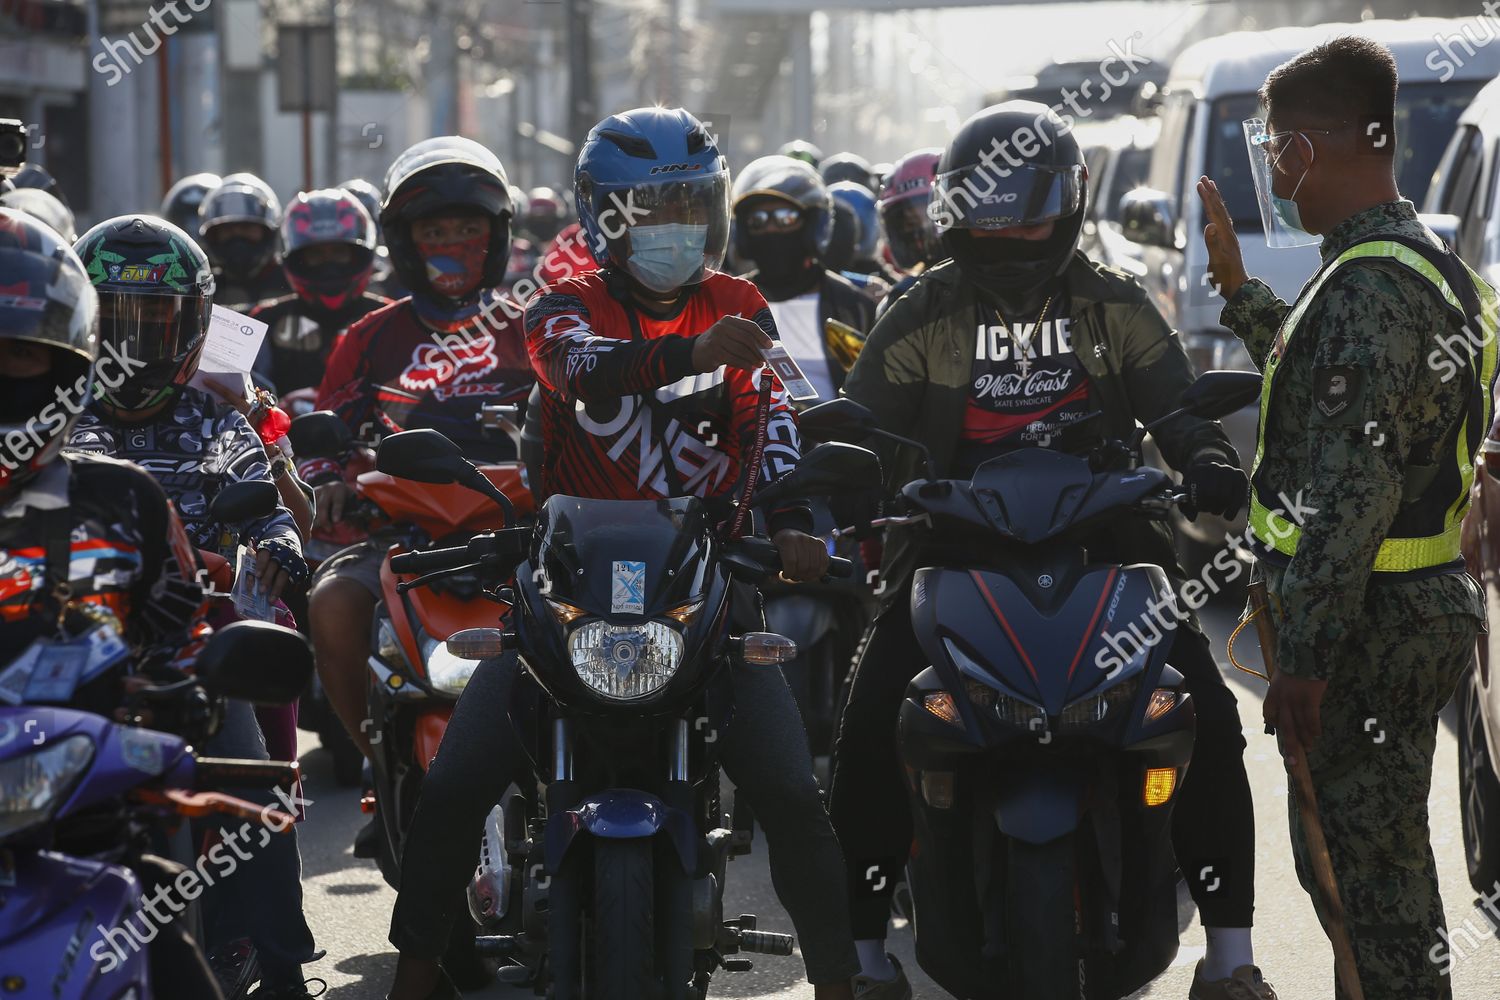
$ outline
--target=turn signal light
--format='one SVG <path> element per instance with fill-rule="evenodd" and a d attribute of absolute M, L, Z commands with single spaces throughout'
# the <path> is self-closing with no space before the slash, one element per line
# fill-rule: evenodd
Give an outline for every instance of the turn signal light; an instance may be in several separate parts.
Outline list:
<path fill-rule="evenodd" d="M 448 652 L 452 655 L 461 659 L 480 660 L 500 655 L 504 648 L 504 634 L 501 629 L 490 627 L 482 627 L 461 630 L 448 637 L 445 644 Z"/>
<path fill-rule="evenodd" d="M 742 639 L 742 655 L 745 663 L 755 665 L 778 665 L 789 662 L 797 656 L 797 644 L 792 640 L 779 634 L 766 632 L 751 632 L 744 635 Z"/>
<path fill-rule="evenodd" d="M 954 726 L 963 726 L 962 719 L 952 695 L 947 691 L 936 691 L 925 695 L 922 706 L 931 714 Z"/>
<path fill-rule="evenodd" d="M 1148 768 L 1145 774 L 1143 797 L 1145 805 L 1149 807 L 1159 806 L 1168 802 L 1174 793 L 1176 780 L 1176 769 L 1169 768 Z"/>
<path fill-rule="evenodd" d="M 1155 721 L 1169 712 L 1177 703 L 1177 693 L 1174 689 L 1158 688 L 1153 691 L 1146 708 L 1144 721 L 1148 723 Z"/>

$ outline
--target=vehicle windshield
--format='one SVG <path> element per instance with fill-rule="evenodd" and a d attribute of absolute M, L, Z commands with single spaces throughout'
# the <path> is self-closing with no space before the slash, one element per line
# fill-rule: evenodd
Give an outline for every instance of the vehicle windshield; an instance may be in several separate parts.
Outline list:
<path fill-rule="evenodd" d="M 1395 126 L 1397 137 L 1397 184 L 1403 197 L 1421 206 L 1436 167 L 1456 127 L 1459 118 L 1485 80 L 1456 80 L 1445 83 L 1402 83 L 1398 93 Z M 1237 229 L 1259 229 L 1262 225 L 1250 171 L 1242 124 L 1244 120 L 1262 115 L 1256 95 L 1241 94 L 1222 97 L 1211 106 L 1206 174 L 1215 180 Z"/>

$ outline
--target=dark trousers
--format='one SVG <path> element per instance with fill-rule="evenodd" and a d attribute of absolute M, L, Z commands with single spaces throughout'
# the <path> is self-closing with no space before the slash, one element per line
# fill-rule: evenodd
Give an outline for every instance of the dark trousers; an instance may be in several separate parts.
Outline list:
<path fill-rule="evenodd" d="M 909 587 L 880 615 L 858 664 L 837 739 L 830 802 L 831 817 L 848 860 L 855 939 L 884 938 L 891 895 L 905 865 L 913 835 L 895 736 L 897 714 L 910 680 L 929 665 L 909 622 Z M 1248 927 L 1252 925 L 1254 866 L 1254 810 L 1242 756 L 1245 748 L 1235 697 L 1224 682 L 1205 636 L 1185 625 L 1176 630 L 1169 662 L 1183 674 L 1196 708 L 1197 731 L 1192 762 L 1174 807 L 1173 842 L 1178 861 L 1206 927 Z"/>
<path fill-rule="evenodd" d="M 774 890 L 793 920 L 811 983 L 847 981 L 859 968 L 852 941 L 842 854 L 820 798 L 796 705 L 779 670 L 737 666 L 733 678 L 735 706 L 733 723 L 717 740 L 723 769 L 752 806 L 765 835 Z M 390 940 L 401 952 L 436 959 L 445 949 L 454 920 L 468 919 L 464 889 L 476 866 L 483 822 L 525 759 L 512 726 L 504 720 L 518 663 L 513 654 L 483 663 L 464 689 L 424 782 L 402 854 L 401 887 L 393 913 Z"/>

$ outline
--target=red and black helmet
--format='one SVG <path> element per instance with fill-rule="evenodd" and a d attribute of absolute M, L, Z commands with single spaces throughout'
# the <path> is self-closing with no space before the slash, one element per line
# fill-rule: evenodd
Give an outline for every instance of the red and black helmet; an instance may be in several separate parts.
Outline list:
<path fill-rule="evenodd" d="M 364 294 L 371 278 L 378 241 L 374 221 L 356 196 L 342 187 L 299 193 L 286 208 L 281 223 L 279 249 L 282 267 L 295 293 L 307 304 L 332 313 Z"/>
<path fill-rule="evenodd" d="M 480 285 L 469 298 L 476 301 L 482 291 L 502 284 L 510 257 L 511 225 L 514 208 L 504 168 L 498 158 L 480 143 L 457 135 L 426 139 L 405 150 L 392 165 L 385 178 L 386 195 L 379 219 L 394 271 L 403 285 L 420 295 L 443 299 L 430 285 L 427 268 L 411 237 L 411 224 L 418 219 L 453 210 L 471 210 L 490 217 L 490 242 Z"/>

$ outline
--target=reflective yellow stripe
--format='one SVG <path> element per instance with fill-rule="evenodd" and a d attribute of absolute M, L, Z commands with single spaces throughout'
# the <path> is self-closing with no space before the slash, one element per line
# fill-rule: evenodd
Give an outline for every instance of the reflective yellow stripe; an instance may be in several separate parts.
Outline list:
<path fill-rule="evenodd" d="M 1475 471 L 1467 415 L 1458 430 L 1455 461 L 1460 473 L 1461 487 L 1444 520 L 1444 530 L 1438 535 L 1410 538 L 1390 537 L 1382 542 L 1372 568 L 1374 572 L 1402 572 L 1444 564 L 1459 558 L 1462 520 L 1467 508 Z M 1448 303 L 1463 313 L 1463 305 L 1441 273 L 1428 260 L 1405 245 L 1391 241 L 1369 241 L 1346 250 L 1321 271 L 1289 311 L 1278 332 L 1284 354 L 1305 313 L 1327 277 L 1348 260 L 1375 257 L 1391 258 L 1419 273 L 1433 285 Z M 1251 472 L 1252 487 L 1248 526 L 1260 542 L 1286 556 L 1294 556 L 1302 530 L 1278 510 L 1267 508 L 1254 489 L 1254 478 L 1264 457 L 1266 421 L 1274 377 L 1282 356 L 1274 353 L 1266 360 L 1260 403 L 1256 453 Z M 1481 302 L 1482 343 L 1477 354 L 1476 390 L 1483 394 L 1484 429 L 1488 429 L 1494 407 L 1489 390 L 1497 365 L 1497 312 L 1500 302 L 1494 289 L 1464 264 Z"/>

